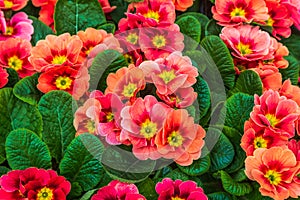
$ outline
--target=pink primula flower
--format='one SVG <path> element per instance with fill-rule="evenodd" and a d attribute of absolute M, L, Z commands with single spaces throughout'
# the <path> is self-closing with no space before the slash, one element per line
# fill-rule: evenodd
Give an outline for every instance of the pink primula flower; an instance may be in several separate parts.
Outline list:
<path fill-rule="evenodd" d="M 281 0 L 281 3 L 285 5 L 288 9 L 288 14 L 289 12 L 290 16 L 294 23 L 295 27 L 299 30 L 300 30 L 300 1 L 296 0 Z"/>
<path fill-rule="evenodd" d="M 169 178 L 165 178 L 162 180 L 163 181 L 156 184 L 156 191 L 159 195 L 158 200 L 171 200 L 169 199 L 176 200 L 181 200 L 185 199 L 190 200 L 208 200 L 207 196 L 204 193 L 203 189 L 199 187 L 197 187 L 197 184 L 193 181 L 187 181 L 177 180 L 173 181 L 173 180 Z"/>

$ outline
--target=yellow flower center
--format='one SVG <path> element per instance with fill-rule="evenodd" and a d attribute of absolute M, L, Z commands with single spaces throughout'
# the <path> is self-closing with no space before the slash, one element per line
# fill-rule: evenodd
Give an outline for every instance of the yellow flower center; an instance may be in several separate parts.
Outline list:
<path fill-rule="evenodd" d="M 4 5 L 6 9 L 8 9 L 12 8 L 14 4 L 13 3 L 11 0 L 4 0 Z"/>
<path fill-rule="evenodd" d="M 148 119 L 147 119 L 141 124 L 141 128 L 140 132 L 142 136 L 143 135 L 146 139 L 150 139 L 156 134 L 157 130 L 157 124 L 152 122 Z"/>
<path fill-rule="evenodd" d="M 168 137 L 168 139 L 167 137 L 168 142 L 171 146 L 178 147 L 182 145 L 184 139 L 180 134 L 178 131 L 173 131 Z"/>
<path fill-rule="evenodd" d="M 266 177 L 270 182 L 270 184 L 277 186 L 282 181 L 281 174 L 277 172 L 274 170 L 268 170 L 264 177 Z"/>
<path fill-rule="evenodd" d="M 186 200 L 184 198 L 176 197 L 171 197 L 171 200 Z"/>
<path fill-rule="evenodd" d="M 162 81 L 166 82 L 164 83 L 167 84 L 175 78 L 176 78 L 176 76 L 174 70 L 167 71 L 165 70 L 161 72 L 158 76 L 164 80 Z"/>
<path fill-rule="evenodd" d="M 55 83 L 57 88 L 61 90 L 69 89 L 71 87 L 73 80 L 71 78 L 64 76 L 60 76 L 56 79 Z"/>
<path fill-rule="evenodd" d="M 268 20 L 266 20 L 266 25 L 270 26 L 274 26 L 273 25 L 275 21 L 274 21 L 270 16 Z"/>
<path fill-rule="evenodd" d="M 240 52 L 242 56 L 251 54 L 252 52 L 252 51 L 249 44 L 244 44 L 240 42 L 237 46 L 237 48 Z"/>
<path fill-rule="evenodd" d="M 130 43 L 135 45 L 136 43 L 137 45 L 138 39 L 138 35 L 135 33 L 131 33 L 126 37 L 126 41 Z"/>
<path fill-rule="evenodd" d="M 165 46 L 166 46 L 166 38 L 162 35 L 156 35 L 152 40 L 153 45 L 157 48 L 161 48 Z"/>
<path fill-rule="evenodd" d="M 268 120 L 269 121 L 271 126 L 274 127 L 280 122 L 280 120 L 276 118 L 277 117 L 272 114 L 266 114 L 265 116 Z"/>
<path fill-rule="evenodd" d="M 96 128 L 95 127 L 95 122 L 91 120 L 89 120 L 85 126 L 86 129 L 87 127 L 88 132 L 91 133 L 95 133 Z"/>
<path fill-rule="evenodd" d="M 268 144 L 267 140 L 263 139 L 263 137 L 261 136 L 257 137 L 254 139 L 254 147 L 255 149 L 260 148 L 267 148 L 267 142 Z"/>
<path fill-rule="evenodd" d="M 132 56 L 128 54 L 124 54 L 124 58 L 127 60 L 128 64 L 134 64 L 134 61 Z"/>
<path fill-rule="evenodd" d="M 10 26 L 9 25 L 6 29 L 5 35 L 10 35 L 8 36 L 13 35 L 14 31 L 14 28 Z"/>
<path fill-rule="evenodd" d="M 20 70 L 22 69 L 23 61 L 16 56 L 13 56 L 9 58 L 8 61 L 8 66 L 16 71 Z"/>
<path fill-rule="evenodd" d="M 49 188 L 45 187 L 43 188 L 38 192 L 37 196 L 37 200 L 53 200 L 54 196 L 53 198 L 53 191 Z"/>
<path fill-rule="evenodd" d="M 135 92 L 137 88 L 137 85 L 132 83 L 130 83 L 126 86 L 125 86 L 122 94 L 126 97 L 129 98 L 133 97 Z"/>
<path fill-rule="evenodd" d="M 244 9 L 240 8 L 234 8 L 230 14 L 231 17 L 237 17 L 235 16 L 245 17 L 246 15 L 246 13 Z"/>
<path fill-rule="evenodd" d="M 92 47 L 87 48 L 89 49 L 85 51 L 86 55 L 90 55 L 89 54 L 92 50 L 94 47 L 90 46 Z M 64 62 L 65 62 L 65 61 L 64 60 Z"/>
<path fill-rule="evenodd" d="M 107 122 L 109 122 L 113 121 L 114 117 L 114 114 L 112 112 L 109 112 L 109 114 L 108 112 L 106 116 Z"/>
<path fill-rule="evenodd" d="M 58 55 L 54 57 L 52 61 L 52 64 L 63 64 L 67 59 L 67 57 L 65 56 Z"/>
<path fill-rule="evenodd" d="M 158 22 L 160 17 L 159 13 L 156 11 L 151 10 L 145 14 L 143 15 L 147 18 L 151 18 Z"/>

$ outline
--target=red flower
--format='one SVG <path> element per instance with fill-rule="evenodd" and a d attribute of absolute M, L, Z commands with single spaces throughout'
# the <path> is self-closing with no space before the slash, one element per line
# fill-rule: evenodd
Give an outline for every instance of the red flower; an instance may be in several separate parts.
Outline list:
<path fill-rule="evenodd" d="M 172 0 L 175 6 L 175 9 L 179 11 L 183 11 L 183 12 L 187 10 L 187 8 L 191 7 L 193 4 L 193 0 Z"/>
<path fill-rule="evenodd" d="M 92 196 L 91 200 L 146 200 L 146 198 L 144 196 L 140 195 L 138 189 L 134 184 L 124 183 L 114 180 L 115 181 L 111 181 L 107 186 L 100 188 L 96 194 Z"/>
<path fill-rule="evenodd" d="M 102 9 L 105 14 L 107 14 L 111 12 L 116 9 L 116 6 L 112 6 L 111 8 L 109 1 L 107 0 L 98 0 L 101 5 Z"/>
<path fill-rule="evenodd" d="M 8 79 L 9 75 L 5 69 L 1 67 L 0 68 L 0 88 L 2 88 L 8 83 Z"/>
<path fill-rule="evenodd" d="M 29 0 L 0 0 L 0 9 L 3 10 L 7 10 L 12 9 L 10 10 L 16 11 L 20 10 L 26 6 L 28 1 Z"/>
<path fill-rule="evenodd" d="M 166 178 L 162 180 L 162 182 L 157 183 L 156 187 L 156 191 L 159 195 L 158 200 L 171 200 L 169 199 L 176 200 L 185 200 L 183 199 L 190 200 L 206 200 L 208 199 L 206 195 L 204 193 L 203 189 L 199 187 L 197 187 L 197 184 L 193 181 L 187 181 L 183 182 L 182 180 L 176 180 L 174 181 L 169 178 Z"/>

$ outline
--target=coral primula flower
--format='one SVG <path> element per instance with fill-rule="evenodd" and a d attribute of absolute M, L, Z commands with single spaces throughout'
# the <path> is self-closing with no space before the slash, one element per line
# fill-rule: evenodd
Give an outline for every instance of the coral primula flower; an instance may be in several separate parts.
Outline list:
<path fill-rule="evenodd" d="M 247 23 L 264 21 L 268 19 L 268 9 L 265 2 L 260 0 L 217 0 L 212 8 L 213 17 L 218 23 L 219 24 L 223 26 L 234 25 L 238 25 L 242 23 Z"/>
<path fill-rule="evenodd" d="M 60 67 L 56 67 L 49 70 L 48 71 L 41 74 L 38 80 L 37 88 L 42 92 L 45 93 L 49 92 L 53 90 L 61 90 L 65 91 L 69 93 L 77 100 L 82 96 L 83 96 L 88 89 L 89 85 L 89 76 L 87 68 L 83 67 L 79 69 L 81 70 L 76 70 L 71 67 L 67 66 L 62 66 Z"/>
<path fill-rule="evenodd" d="M 271 130 L 267 128 L 263 129 L 257 126 L 251 121 L 246 121 L 244 127 L 244 134 L 241 140 L 241 146 L 246 153 L 247 157 L 253 155 L 254 150 L 260 148 L 270 148 L 276 146 L 286 146 L 288 142 L 288 137 L 284 136 L 280 136 Z"/>
<path fill-rule="evenodd" d="M 111 12 L 116 9 L 116 6 L 111 6 L 108 0 L 98 0 L 101 6 L 104 13 L 107 14 Z"/>
<path fill-rule="evenodd" d="M 198 76 L 198 72 L 197 68 L 192 65 L 190 58 L 186 56 L 182 56 L 182 52 L 174 52 L 164 59 L 158 59 L 154 61 L 145 61 L 138 67 L 143 70 L 143 71 L 146 76 L 146 81 L 149 82 L 154 83 L 157 89 L 157 92 L 163 95 L 167 95 L 175 93 L 177 89 L 184 88 L 188 88 L 192 86 L 192 85 L 196 83 L 196 77 Z"/>
<path fill-rule="evenodd" d="M 54 11 L 57 0 L 49 0 L 47 5 L 42 5 L 39 14 L 39 20 L 40 20 L 50 27 L 51 27 L 54 32 Z"/>
<path fill-rule="evenodd" d="M 30 42 L 26 40 L 19 38 L 10 38 L 4 41 L 0 41 L 0 66 L 2 67 L 11 68 L 15 70 L 19 75 L 22 78 L 27 76 L 31 76 L 34 72 L 34 70 L 31 64 L 29 63 L 28 58 L 30 56 L 30 52 L 32 47 Z"/>
<path fill-rule="evenodd" d="M 121 131 L 120 120 L 121 120 L 120 115 L 121 111 L 124 106 L 120 99 L 116 94 L 112 93 L 105 94 L 105 95 L 101 92 L 97 90 L 95 91 L 94 91 L 90 94 L 90 98 L 94 98 L 100 102 L 101 108 L 95 108 L 96 115 L 99 115 L 99 122 L 100 123 L 96 124 L 97 134 L 104 137 L 107 143 L 113 145 L 118 145 L 122 143 L 124 141 L 121 141 L 120 136 Z"/>
<path fill-rule="evenodd" d="M 295 133 L 295 122 L 299 116 L 299 110 L 298 106 L 296 102 L 283 96 L 280 96 L 278 92 L 273 90 L 269 90 L 264 92 L 262 96 L 254 95 L 255 99 L 254 101 L 255 105 L 252 112 L 250 114 L 250 119 L 258 126 L 264 128 L 270 128 L 274 132 L 282 136 L 286 136 L 289 138 L 293 137 Z"/>
<path fill-rule="evenodd" d="M 129 139 L 133 146 L 132 152 L 138 159 L 145 160 L 149 158 L 153 160 L 159 159 L 161 157 L 157 150 L 157 147 L 155 143 L 155 138 L 157 133 L 162 127 L 164 121 L 170 108 L 162 103 L 158 103 L 157 99 L 153 96 L 148 95 L 143 99 L 139 98 L 130 106 L 125 106 L 121 112 L 121 119 L 122 117 L 121 126 L 123 129 L 121 134 L 127 136 L 121 136 Z"/>
<path fill-rule="evenodd" d="M 292 85 L 290 79 L 289 79 L 285 81 L 284 81 L 281 88 L 280 87 L 279 93 L 282 97 L 283 96 L 287 97 L 287 99 L 291 99 L 295 101 L 298 105 L 299 107 L 300 105 L 300 88 L 297 86 Z"/>
<path fill-rule="evenodd" d="M 100 113 L 101 109 L 101 105 L 99 101 L 93 98 L 90 98 L 80 107 L 76 110 L 73 123 L 76 130 L 76 136 L 77 136 L 84 133 L 90 133 L 96 135 L 97 133 L 97 126 L 99 123 Z"/>
<path fill-rule="evenodd" d="M 5 20 L 3 13 L 1 14 L 0 15 L 2 19 L 0 19 L 1 20 L 0 31 L 0 40 L 5 40 L 11 37 L 17 37 L 30 41 L 31 39 L 31 35 L 33 34 L 34 30 L 33 26 L 32 25 L 32 20 L 28 19 L 28 17 L 26 13 L 22 12 L 17 12 L 19 13 L 14 14 L 10 20 Z"/>
<path fill-rule="evenodd" d="M 192 116 L 191 118 L 188 113 L 185 109 L 179 109 L 177 110 L 171 110 L 168 114 L 164 122 L 163 127 L 157 134 L 155 139 L 155 143 L 159 152 L 164 158 L 169 159 L 173 159 L 177 163 L 182 166 L 187 166 L 192 164 L 193 160 L 199 159 L 201 155 L 201 150 L 204 145 L 204 138 L 206 133 L 204 129 L 200 125 L 194 124 L 194 120 Z"/>
<path fill-rule="evenodd" d="M 96 194 L 92 196 L 91 200 L 138 200 L 146 200 L 146 199 L 143 195 L 139 194 L 138 188 L 133 184 L 120 182 L 121 181 L 113 180 L 115 181 L 111 181 L 107 186 L 100 188 Z"/>
<path fill-rule="evenodd" d="M 273 147 L 269 149 L 262 148 L 254 150 L 254 155 L 246 158 L 245 163 L 245 173 L 249 179 L 257 181 L 260 185 L 259 190 L 261 194 L 265 196 L 269 196 L 277 200 L 283 200 L 289 197 L 297 198 L 300 194 L 300 185 L 293 182 L 294 177 L 296 176 L 300 166 L 300 162 L 297 162 L 296 158 L 293 152 L 287 148 L 279 147 Z"/>
<path fill-rule="evenodd" d="M 0 0 L 0 9 L 3 10 L 10 10 L 10 9 L 14 11 L 16 11 L 20 10 L 26 6 L 28 1 L 29 0 Z"/>
<path fill-rule="evenodd" d="M 175 9 L 179 11 L 182 11 L 183 12 L 187 10 L 187 8 L 191 7 L 193 4 L 194 0 L 172 0 L 175 6 Z"/>
<path fill-rule="evenodd" d="M 182 33 L 180 32 L 179 27 L 179 26 L 175 24 L 167 28 L 146 28 L 140 29 L 139 41 L 139 45 L 140 45 L 143 52 L 144 52 L 145 56 L 148 60 L 154 60 L 158 58 L 164 58 L 176 51 L 182 51 L 184 48 L 184 37 Z"/>
<path fill-rule="evenodd" d="M 293 152 L 296 157 L 296 160 L 299 161 L 300 161 L 300 141 L 295 141 L 297 140 L 294 139 L 290 140 L 288 144 L 288 148 Z"/>
<path fill-rule="evenodd" d="M 157 183 L 155 188 L 157 193 L 159 194 L 158 200 L 171 200 L 169 199 L 176 200 L 183 200 L 187 199 L 187 200 L 191 199 L 196 200 L 208 200 L 207 196 L 204 193 L 203 189 L 199 187 L 197 187 L 197 184 L 193 181 L 188 180 L 188 181 L 177 180 L 173 181 L 172 179 L 168 178 L 164 178 L 162 181 Z"/>
<path fill-rule="evenodd" d="M 261 59 L 273 59 L 273 55 L 269 55 L 271 50 L 270 47 L 274 51 L 272 47 L 272 43 L 270 35 L 267 32 L 260 30 L 258 26 L 255 27 L 250 25 L 242 25 L 237 27 L 224 27 L 220 36 L 221 38 L 232 52 L 233 56 L 246 61 L 253 61 Z"/>
<path fill-rule="evenodd" d="M 82 42 L 78 36 L 72 36 L 68 33 L 65 33 L 59 36 L 51 35 L 46 36 L 45 40 L 39 40 L 36 45 L 36 46 L 32 48 L 31 52 L 31 56 L 29 58 L 30 63 L 31 63 L 36 71 L 40 72 L 44 72 L 56 66 L 67 65 L 72 65 L 77 63 L 79 55 L 81 51 L 82 47 Z"/>
<path fill-rule="evenodd" d="M 2 88 L 8 83 L 8 79 L 9 75 L 5 69 L 1 67 L 0 68 L 0 88 Z"/>

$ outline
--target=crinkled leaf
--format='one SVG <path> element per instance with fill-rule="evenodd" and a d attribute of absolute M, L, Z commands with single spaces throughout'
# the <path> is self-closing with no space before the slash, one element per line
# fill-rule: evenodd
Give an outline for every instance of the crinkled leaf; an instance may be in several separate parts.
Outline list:
<path fill-rule="evenodd" d="M 181 171 L 182 170 L 176 169 L 174 170 L 173 170 L 164 177 L 165 178 L 172 178 L 170 179 L 175 180 L 179 179 L 183 181 L 185 181 L 189 180 L 189 176 Z"/>
<path fill-rule="evenodd" d="M 100 3 L 96 0 L 58 0 L 55 7 L 54 21 L 55 29 L 58 35 L 64 33 L 68 32 L 72 35 L 75 35 L 78 31 L 83 30 L 89 27 L 97 28 L 101 25 L 106 23 L 106 19 L 101 7 Z"/>
<path fill-rule="evenodd" d="M 123 55 L 118 52 L 114 50 L 105 50 L 97 55 L 93 61 L 92 65 L 89 70 L 90 76 L 90 90 L 93 90 L 98 89 L 104 92 L 107 86 L 106 81 L 106 79 L 109 73 L 112 73 L 123 67 L 128 66 L 128 64 L 126 60 Z"/>
<path fill-rule="evenodd" d="M 205 34 L 206 36 L 213 35 L 219 36 L 220 32 L 221 34 L 222 26 L 218 25 L 216 21 L 214 19 L 210 19 L 212 20 L 209 20 L 209 22 L 207 22 L 205 29 Z"/>
<path fill-rule="evenodd" d="M 197 78 L 197 82 L 193 85 L 194 91 L 198 94 L 197 99 L 200 114 L 200 118 L 203 118 L 207 113 L 211 105 L 210 92 L 207 82 L 201 77 L 199 75 Z"/>
<path fill-rule="evenodd" d="M 126 17 L 125 14 L 127 10 L 128 6 L 129 3 L 123 0 L 109 0 L 111 6 L 116 6 L 116 9 L 111 12 L 110 15 L 115 23 L 118 24 L 121 18 L 125 18 Z"/>
<path fill-rule="evenodd" d="M 214 193 L 208 194 L 207 196 L 209 200 L 230 200 L 232 199 L 230 195 L 228 193 L 224 192 L 216 192 Z"/>
<path fill-rule="evenodd" d="M 188 51 L 184 52 L 184 55 L 189 57 L 192 61 L 193 66 L 194 66 L 198 69 L 198 73 L 201 75 L 206 69 L 207 65 L 203 65 L 203 56 L 206 56 L 204 52 L 199 50 L 191 50 L 193 51 Z"/>
<path fill-rule="evenodd" d="M 76 110 L 76 106 L 72 104 L 73 100 L 72 101 L 72 97 L 69 93 L 62 91 L 51 91 L 43 96 L 38 104 L 38 108 L 42 116 L 43 120 L 43 130 L 42 137 L 45 142 L 48 146 L 50 150 L 52 156 L 59 162 L 62 158 L 67 147 L 75 137 L 75 129 L 73 125 L 73 109 Z"/>
<path fill-rule="evenodd" d="M 248 180 L 248 178 L 245 173 L 245 168 L 242 168 L 236 172 L 232 175 L 232 177 L 236 182 L 240 182 Z"/>
<path fill-rule="evenodd" d="M 99 29 L 103 29 L 104 30 L 108 33 L 110 33 L 114 34 L 116 29 L 116 26 L 112 23 L 106 23 L 108 24 L 104 24 L 100 26 L 99 25 Z"/>
<path fill-rule="evenodd" d="M 31 41 L 30 41 L 33 46 L 35 46 L 38 41 L 44 39 L 45 39 L 46 36 L 50 34 L 54 34 L 54 33 L 50 27 L 45 24 L 35 17 L 31 16 L 29 16 L 29 20 L 30 18 L 33 22 L 32 25 L 34 28 L 34 32 L 32 36 Z"/>
<path fill-rule="evenodd" d="M 289 64 L 288 68 L 284 69 L 280 69 L 280 73 L 282 74 L 283 81 L 284 80 L 290 79 L 292 84 L 295 85 L 299 84 L 298 83 L 299 72 L 300 66 L 300 61 L 299 61 L 294 57 L 290 55 L 284 58 L 289 62 Z"/>
<path fill-rule="evenodd" d="M 226 168 L 233 160 L 235 154 L 233 146 L 230 141 L 222 132 L 217 129 L 213 128 L 209 133 L 211 135 L 216 135 L 217 141 L 210 153 L 211 165 L 210 169 L 208 169 L 212 172 L 220 170 Z"/>
<path fill-rule="evenodd" d="M 82 188 L 78 182 L 72 182 L 71 185 L 71 190 L 67 197 L 68 200 L 78 199 L 76 197 L 82 196 L 80 195 L 83 193 L 83 189 Z"/>
<path fill-rule="evenodd" d="M 200 23 L 195 17 L 191 16 L 186 16 L 182 17 L 176 21 L 176 24 L 178 24 L 180 28 L 180 32 L 184 34 L 184 38 L 185 50 L 193 50 L 197 48 L 199 44 L 201 35 L 201 25 Z"/>
<path fill-rule="evenodd" d="M 155 190 L 155 183 L 151 180 L 153 179 L 148 178 L 142 182 L 138 183 L 137 186 L 139 190 L 139 193 L 146 197 L 146 199 L 157 199 L 158 196 Z"/>
<path fill-rule="evenodd" d="M 101 174 L 100 171 L 103 170 L 100 162 L 103 151 L 103 145 L 97 137 L 91 134 L 86 133 L 80 135 L 73 140 L 66 150 L 63 158 L 60 163 L 59 167 L 61 175 L 65 176 L 71 183 L 78 182 L 84 191 L 92 190 L 99 182 L 101 178 Z"/>
<path fill-rule="evenodd" d="M 39 17 L 39 15 L 40 7 L 35 7 L 32 3 L 32 1 L 28 1 L 26 6 L 20 10 L 20 12 L 24 12 L 28 15 L 34 16 L 35 17 Z"/>
<path fill-rule="evenodd" d="M 10 171 L 12 171 L 8 168 L 3 166 L 0 166 L 0 177 L 5 174 L 6 174 Z"/>
<path fill-rule="evenodd" d="M 225 125 L 228 126 L 237 130 L 241 133 L 243 133 L 244 125 L 245 121 L 249 119 L 250 115 L 251 110 L 252 111 L 254 104 L 254 97 L 243 93 L 237 93 L 227 99 L 226 104 L 226 112 Z"/>
<path fill-rule="evenodd" d="M 38 83 L 38 78 L 39 76 L 36 72 L 36 74 L 24 78 L 17 83 L 13 89 L 13 91 L 14 95 L 23 101 L 32 105 L 36 105 L 40 99 L 43 94 L 43 93 L 38 90 L 36 86 Z"/>
<path fill-rule="evenodd" d="M 6 70 L 9 75 L 8 79 L 8 83 L 4 86 L 7 87 L 14 87 L 15 84 L 18 83 L 19 79 L 20 79 L 17 72 L 13 69 L 11 68 L 7 68 Z"/>
<path fill-rule="evenodd" d="M 5 145 L 6 154 L 9 165 L 13 170 L 18 169 L 22 170 L 31 167 L 35 167 L 39 168 L 50 169 L 52 165 L 51 162 L 51 158 L 50 153 L 45 143 L 33 132 L 29 130 L 25 129 L 18 129 L 11 132 L 7 137 Z"/>
<path fill-rule="evenodd" d="M 139 160 L 130 152 L 124 150 L 118 147 L 111 146 L 111 147 L 106 148 L 102 156 L 102 165 L 105 170 L 111 178 L 119 180 L 125 182 L 129 182 L 133 183 L 140 182 L 146 179 L 151 173 L 154 169 L 156 162 L 151 160 Z"/>
<path fill-rule="evenodd" d="M 246 70 L 240 74 L 234 87 L 230 92 L 232 94 L 240 92 L 252 95 L 256 94 L 260 96 L 262 93 L 263 88 L 261 80 L 258 74 L 255 72 L 251 70 Z"/>
<path fill-rule="evenodd" d="M 193 162 L 190 166 L 182 167 L 184 166 L 177 165 L 180 170 L 185 173 L 191 176 L 199 176 L 205 173 L 209 170 L 210 164 L 210 159 L 209 155 L 208 155 L 204 157 L 194 161 Z"/>
<path fill-rule="evenodd" d="M 300 31 L 295 28 L 294 27 L 291 36 L 287 38 L 283 38 L 281 41 L 288 49 L 290 54 L 295 57 L 299 62 L 300 60 Z"/>
<path fill-rule="evenodd" d="M 219 37 L 212 35 L 208 36 L 206 36 L 201 42 L 201 46 L 207 51 L 212 58 L 216 65 L 222 77 L 224 84 L 227 89 L 232 89 L 234 85 L 235 77 L 235 72 L 233 60 L 228 49 L 225 44 Z"/>
<path fill-rule="evenodd" d="M 239 197 L 240 199 L 247 200 L 272 200 L 272 198 L 266 196 L 262 196 L 259 190 L 260 185 L 256 182 L 252 182 L 251 185 L 253 187 L 253 191 L 250 193 L 241 197 Z"/>
<path fill-rule="evenodd" d="M 224 190 L 231 194 L 237 196 L 242 196 L 246 194 L 249 194 L 252 190 L 252 188 L 250 184 L 248 183 L 239 183 L 235 181 L 231 178 L 229 174 L 228 174 L 224 171 L 220 171 L 221 179 Z"/>
<path fill-rule="evenodd" d="M 85 193 L 80 199 L 81 200 L 90 200 L 93 195 L 98 191 L 98 189 L 94 189 L 92 190 L 91 190 Z"/>

